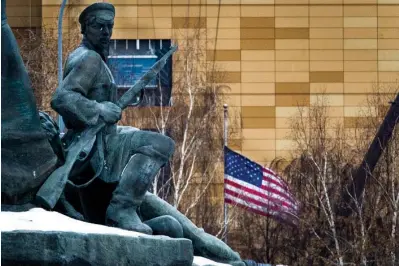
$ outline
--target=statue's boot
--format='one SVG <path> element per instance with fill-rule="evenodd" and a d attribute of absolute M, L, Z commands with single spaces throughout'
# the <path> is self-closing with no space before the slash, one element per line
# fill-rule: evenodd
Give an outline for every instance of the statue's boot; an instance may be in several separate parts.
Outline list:
<path fill-rule="evenodd" d="M 137 213 L 138 208 L 141 204 L 144 198 L 145 194 L 159 170 L 169 159 L 165 156 L 152 149 L 151 146 L 146 146 L 141 149 L 142 153 L 138 153 L 132 156 L 126 166 L 122 173 L 120 181 L 116 189 L 114 190 L 111 201 L 106 212 L 106 225 L 112 226 L 127 230 L 139 232 L 147 234 L 152 234 L 152 229 L 147 225 L 143 223 Z"/>

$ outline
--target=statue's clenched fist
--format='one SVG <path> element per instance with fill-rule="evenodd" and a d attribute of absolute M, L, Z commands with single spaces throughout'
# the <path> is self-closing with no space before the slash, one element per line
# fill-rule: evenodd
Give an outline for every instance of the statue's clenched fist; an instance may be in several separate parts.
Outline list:
<path fill-rule="evenodd" d="M 105 122 L 108 123 L 116 123 L 121 117 L 121 113 L 122 111 L 120 107 L 115 104 L 111 102 L 106 101 L 106 102 L 99 103 L 100 115 Z"/>

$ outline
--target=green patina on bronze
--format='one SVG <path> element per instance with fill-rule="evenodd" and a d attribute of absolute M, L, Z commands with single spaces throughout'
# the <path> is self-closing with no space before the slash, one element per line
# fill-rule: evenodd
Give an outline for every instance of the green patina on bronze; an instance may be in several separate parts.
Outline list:
<path fill-rule="evenodd" d="M 24 66 L 14 37 L 6 21 L 5 13 L 2 14 L 2 198 L 8 199 L 2 203 L 11 204 L 38 203 L 33 201 L 33 196 L 39 190 L 43 202 L 48 202 L 47 206 L 59 211 L 74 218 L 149 234 L 165 235 L 176 238 L 186 238 L 191 240 L 195 255 L 203 256 L 219 262 L 230 263 L 234 265 L 244 265 L 239 255 L 218 239 L 195 226 L 190 220 L 169 204 L 147 191 L 159 169 L 169 160 L 174 150 L 174 141 L 163 135 L 130 127 L 122 127 L 115 125 L 121 116 L 121 112 L 132 99 L 139 97 L 142 89 L 159 71 L 176 48 L 172 47 L 170 52 L 163 58 L 125 95 L 118 101 L 113 77 L 105 62 L 112 33 L 115 10 L 111 4 L 97 3 L 86 8 L 79 19 L 84 37 L 80 46 L 71 53 L 66 61 L 63 81 L 56 90 L 50 105 L 64 118 L 68 131 L 60 143 L 58 128 L 48 115 L 37 111 L 27 72 Z M 52 198 L 56 199 L 54 203 L 47 199 Z"/>
<path fill-rule="evenodd" d="M 1 164 L 1 180 L 2 204 L 21 204 L 30 202 L 34 197 L 37 190 L 45 180 L 50 172 L 55 169 L 57 162 L 57 157 L 52 151 L 51 147 L 47 140 L 47 136 L 41 127 L 39 116 L 29 77 L 24 65 L 16 40 L 7 22 L 5 1 L 2 1 L 1 60 L 2 65 L 1 74 L 1 151 L 2 155 Z"/>

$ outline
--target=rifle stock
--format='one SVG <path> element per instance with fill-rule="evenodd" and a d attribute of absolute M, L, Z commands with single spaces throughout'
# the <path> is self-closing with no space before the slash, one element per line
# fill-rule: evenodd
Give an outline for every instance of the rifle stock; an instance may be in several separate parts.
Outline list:
<path fill-rule="evenodd" d="M 62 194 L 69 177 L 69 175 L 76 161 L 81 157 L 85 157 L 88 155 L 84 153 L 84 148 L 94 144 L 96 134 L 107 124 L 103 121 L 96 125 L 82 132 L 78 141 L 72 144 L 66 156 L 66 163 L 55 170 L 47 179 L 36 194 L 36 203 L 41 206 L 47 209 L 53 209 Z M 151 80 L 157 76 L 157 75 L 165 65 L 169 57 L 177 50 L 177 46 L 172 46 L 168 52 L 158 61 L 154 65 L 151 69 L 142 76 L 116 103 L 121 109 L 125 109 L 132 100 Z"/>

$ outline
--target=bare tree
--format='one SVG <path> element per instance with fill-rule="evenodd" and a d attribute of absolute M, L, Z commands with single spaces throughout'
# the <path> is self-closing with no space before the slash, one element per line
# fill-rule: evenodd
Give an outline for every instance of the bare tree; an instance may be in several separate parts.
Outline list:
<path fill-rule="evenodd" d="M 41 29 L 25 29 L 17 33 L 19 37 L 19 43 L 22 57 L 24 61 L 31 80 L 33 89 L 37 102 L 38 108 L 50 114 L 55 118 L 56 114 L 50 107 L 51 96 L 58 85 L 57 72 L 58 74 L 57 61 L 57 43 L 58 39 L 57 34 L 56 20 L 54 20 L 54 24 L 49 24 L 43 25 Z M 79 26 L 75 23 L 71 22 L 69 26 L 68 30 L 64 31 L 63 40 L 63 61 L 64 63 L 67 56 L 79 43 L 81 38 Z M 71 7 L 66 8 L 70 9 Z"/>
<path fill-rule="evenodd" d="M 399 160 L 397 152 L 399 132 L 395 127 L 394 135 L 383 154 L 376 168 L 369 178 L 361 201 L 355 201 L 353 215 L 349 217 L 341 217 L 336 214 L 336 206 L 341 203 L 342 192 L 352 180 L 353 174 L 362 159 L 386 112 L 389 101 L 393 99 L 392 94 L 381 94 L 377 92 L 371 96 L 363 113 L 356 119 L 348 120 L 353 124 L 347 124 L 346 128 L 341 124 L 333 124 L 328 115 L 328 106 L 324 96 L 307 110 L 299 107 L 299 114 L 292 119 L 293 139 L 297 142 L 297 147 L 293 154 L 294 158 L 280 173 L 287 181 L 301 205 L 300 210 L 300 221 L 297 228 L 292 228 L 274 221 L 269 222 L 269 218 L 248 214 L 241 215 L 239 221 L 242 232 L 236 236 L 246 246 L 233 246 L 245 256 L 270 263 L 283 263 L 297 265 L 397 265 L 399 250 L 397 246 L 398 204 L 399 177 L 397 171 Z M 277 170 L 281 169 L 278 165 L 281 161 L 276 159 L 271 166 Z M 397 93 L 397 87 L 392 92 Z M 269 250 L 273 250 L 271 257 Z M 263 236 L 269 239 L 262 240 Z"/>

